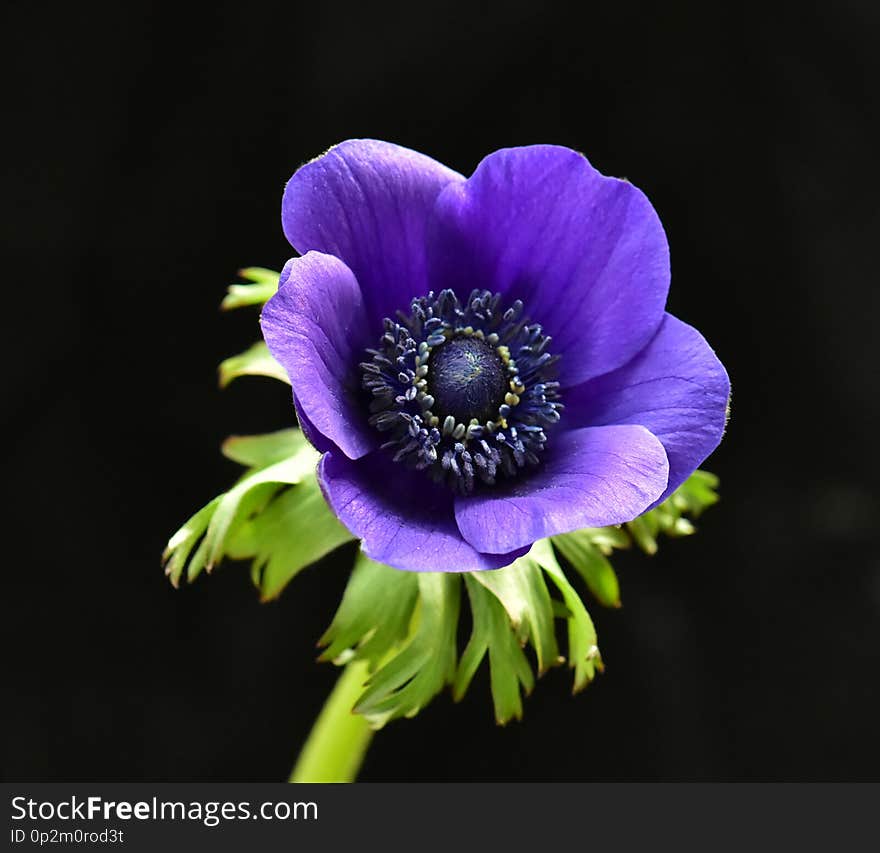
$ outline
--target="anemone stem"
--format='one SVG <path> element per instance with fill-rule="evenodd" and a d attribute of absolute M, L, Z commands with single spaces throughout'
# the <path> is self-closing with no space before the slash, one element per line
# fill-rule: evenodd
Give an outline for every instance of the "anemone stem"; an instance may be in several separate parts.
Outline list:
<path fill-rule="evenodd" d="M 290 782 L 334 783 L 355 781 L 374 733 L 362 716 L 351 711 L 368 677 L 367 663 L 361 661 L 353 661 L 346 666 L 328 697 L 303 746 L 289 779 Z"/>

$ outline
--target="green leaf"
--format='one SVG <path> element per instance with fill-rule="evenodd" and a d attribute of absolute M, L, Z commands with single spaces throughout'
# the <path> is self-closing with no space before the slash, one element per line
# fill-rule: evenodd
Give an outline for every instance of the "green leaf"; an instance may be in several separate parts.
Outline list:
<path fill-rule="evenodd" d="M 650 512 L 631 521 L 626 524 L 626 528 L 637 545 L 647 554 L 652 555 L 657 552 L 658 546 L 655 537 L 657 528 L 650 524 L 648 520 Z"/>
<path fill-rule="evenodd" d="M 201 539 L 211 520 L 222 497 L 218 496 L 192 516 L 170 539 L 163 553 L 162 559 L 165 569 L 165 573 L 169 578 L 173 586 L 177 587 L 194 545 Z"/>
<path fill-rule="evenodd" d="M 231 436 L 223 442 L 221 449 L 224 456 L 246 467 L 259 469 L 296 455 L 307 448 L 308 443 L 302 430 L 293 428 L 261 435 L 243 436 Z"/>
<path fill-rule="evenodd" d="M 527 695 L 534 688 L 534 676 L 529 662 L 513 631 L 509 616 L 499 600 L 470 574 L 464 577 L 471 607 L 473 626 L 470 639 L 461 657 L 453 685 L 453 698 L 457 701 L 463 697 L 487 652 L 489 656 L 490 678 L 496 721 L 502 725 L 514 718 L 522 719 L 521 686 Z"/>
<path fill-rule="evenodd" d="M 226 359 L 221 363 L 218 369 L 220 387 L 225 389 L 234 379 L 244 376 L 262 376 L 272 378 L 290 384 L 286 371 L 271 355 L 265 342 L 260 341 L 254 344 L 244 352 Z"/>
<path fill-rule="evenodd" d="M 575 674 L 574 692 L 584 688 L 602 667 L 594 626 L 585 607 L 557 561 L 549 540 L 545 539 L 535 543 L 529 553 L 510 566 L 493 572 L 478 572 L 464 575 L 473 618 L 471 636 L 460 660 L 453 687 L 453 697 L 459 699 L 464 695 L 483 659 L 489 657 L 490 679 L 496 718 L 500 724 L 522 716 L 522 693 L 528 694 L 534 685 L 534 676 L 519 641 L 529 640 L 536 649 L 536 657 L 547 659 L 548 649 L 553 648 L 554 664 L 558 656 L 554 618 L 565 619 L 568 638 L 568 661 Z M 562 596 L 562 601 L 551 599 L 544 580 L 546 573 Z M 522 631 L 523 624 L 530 626 L 527 632 Z"/>
<path fill-rule="evenodd" d="M 588 540 L 606 556 L 610 555 L 614 549 L 628 549 L 632 543 L 628 533 L 620 526 L 610 526 L 602 528 L 584 528 L 578 532 L 587 536 Z"/>
<path fill-rule="evenodd" d="M 416 629 L 409 643 L 376 671 L 369 681 L 366 689 L 353 710 L 363 715 L 373 727 L 380 728 L 391 719 L 414 716 L 448 683 L 454 679 L 457 658 L 456 637 L 459 612 L 461 581 L 456 573 L 418 573 L 419 606 L 415 615 Z"/>
<path fill-rule="evenodd" d="M 536 543 L 530 553 L 554 582 L 562 595 L 569 612 L 567 620 L 568 630 L 568 664 L 575 672 L 573 692 L 577 693 L 593 680 L 597 670 L 601 671 L 602 663 L 597 643 L 597 635 L 592 621 L 582 601 L 566 577 L 555 557 L 549 540 L 543 539 Z"/>
<path fill-rule="evenodd" d="M 670 500 L 682 511 L 697 517 L 706 509 L 718 502 L 719 498 L 717 491 L 719 484 L 719 480 L 717 476 L 707 471 L 697 469 L 673 495 Z"/>
<path fill-rule="evenodd" d="M 261 601 L 275 599 L 298 573 L 341 545 L 353 539 L 352 535 L 337 519 L 327 506 L 314 476 L 309 476 L 293 487 L 286 489 L 258 512 L 244 514 L 244 519 L 227 538 L 224 548 L 226 556 L 235 559 L 253 559 L 252 578 L 261 593 Z"/>
<path fill-rule="evenodd" d="M 718 478 L 709 472 L 697 470 L 693 473 L 667 500 L 626 525 L 636 544 L 650 555 L 657 551 L 656 536 L 661 533 L 671 537 L 687 536 L 695 532 L 694 526 L 684 515 L 690 515 L 696 518 L 707 508 L 718 501 L 716 489 L 718 485 Z"/>
<path fill-rule="evenodd" d="M 501 569 L 471 573 L 472 577 L 490 591 L 503 605 L 522 642 L 529 641 L 534 647 L 538 661 L 539 673 L 558 663 L 559 653 L 555 636 L 553 610 L 549 593 L 540 568 L 530 554 L 526 554 L 507 567 Z"/>
<path fill-rule="evenodd" d="M 193 581 L 204 569 L 209 570 L 225 556 L 228 545 L 243 524 L 263 512 L 283 486 L 298 484 L 310 477 L 313 482 L 318 453 L 303 440 L 293 435 L 280 438 L 275 434 L 232 443 L 231 452 L 258 464 L 271 458 L 285 440 L 294 451 L 290 456 L 262 467 L 254 467 L 230 490 L 212 501 L 190 519 L 169 541 L 163 555 L 166 571 L 173 584 L 177 584 L 186 565 L 188 581 Z M 190 557 L 194 545 L 201 538 L 198 548 Z"/>
<path fill-rule="evenodd" d="M 233 529 L 233 524 L 247 514 L 241 512 L 243 499 L 256 487 L 265 484 L 297 484 L 309 475 L 313 476 L 319 453 L 306 444 L 296 455 L 254 472 L 240 480 L 232 489 L 222 496 L 209 525 L 205 537 L 207 552 L 206 568 L 208 572 L 223 556 L 226 537 Z"/>
<path fill-rule="evenodd" d="M 582 577 L 593 595 L 602 605 L 615 608 L 621 606 L 620 592 L 618 579 L 610 562 L 595 543 L 595 532 L 592 528 L 555 536 L 551 539 L 554 546 Z"/>
<path fill-rule="evenodd" d="M 250 267 L 239 271 L 239 276 L 253 284 L 232 284 L 227 289 L 227 294 L 221 304 L 221 310 L 230 310 L 242 307 L 264 304 L 277 290 L 280 273 L 267 269 L 258 267 Z"/>
<path fill-rule="evenodd" d="M 401 571 L 373 561 L 361 552 L 358 556 L 340 605 L 331 624 L 319 642 L 325 649 L 320 658 L 343 664 L 355 657 L 367 661 L 372 672 L 397 648 L 408 638 L 412 616 L 419 595 L 418 574 Z"/>

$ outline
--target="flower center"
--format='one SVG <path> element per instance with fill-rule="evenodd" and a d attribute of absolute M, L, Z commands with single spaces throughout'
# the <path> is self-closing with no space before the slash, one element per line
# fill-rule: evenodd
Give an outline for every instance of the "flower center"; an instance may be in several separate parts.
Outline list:
<path fill-rule="evenodd" d="M 428 364 L 427 385 L 436 402 L 432 409 L 441 420 L 450 415 L 457 422 L 468 423 L 472 418 L 482 422 L 490 420 L 496 415 L 508 389 L 507 372 L 501 358 L 495 350 L 483 340 L 470 336 L 455 337 L 432 351 Z"/>
<path fill-rule="evenodd" d="M 562 408 L 554 368 L 559 358 L 546 352 L 551 340 L 539 326 L 522 318 L 522 303 L 518 301 L 502 311 L 500 296 L 484 290 L 473 290 L 464 304 L 449 289 L 412 300 L 409 314 L 399 313 L 398 320 L 384 319 L 384 332 L 377 348 L 367 350 L 368 360 L 361 364 L 363 388 L 370 393 L 370 423 L 389 437 L 382 447 L 393 451 L 393 460 L 426 472 L 431 478 L 467 495 L 479 484 L 494 485 L 499 474 L 513 478 L 525 467 L 538 465 L 547 440 L 545 430 L 559 421 Z"/>

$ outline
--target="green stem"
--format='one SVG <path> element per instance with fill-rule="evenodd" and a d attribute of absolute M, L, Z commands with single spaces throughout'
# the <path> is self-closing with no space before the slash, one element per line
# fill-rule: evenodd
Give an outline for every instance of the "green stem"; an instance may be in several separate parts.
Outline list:
<path fill-rule="evenodd" d="M 362 661 L 354 661 L 347 665 L 327 699 L 300 753 L 290 777 L 290 782 L 354 782 L 373 735 L 373 731 L 362 716 L 352 713 L 352 709 L 363 688 L 368 676 L 367 664 Z"/>

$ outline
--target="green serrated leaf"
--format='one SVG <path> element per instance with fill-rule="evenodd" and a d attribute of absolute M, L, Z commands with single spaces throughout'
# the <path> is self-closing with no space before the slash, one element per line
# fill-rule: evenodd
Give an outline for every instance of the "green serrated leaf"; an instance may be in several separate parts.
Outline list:
<path fill-rule="evenodd" d="M 678 537 L 688 536 L 695 533 L 696 529 L 690 521 L 685 518 L 678 518 L 674 520 L 673 525 L 666 531 L 667 535 Z"/>
<path fill-rule="evenodd" d="M 248 468 L 260 469 L 294 456 L 304 449 L 308 443 L 303 432 L 299 429 L 293 428 L 260 435 L 242 436 L 231 436 L 224 441 L 221 447 L 222 454 L 227 458 Z"/>
<path fill-rule="evenodd" d="M 292 430 L 285 435 L 275 434 L 234 440 L 227 448 L 231 458 L 238 458 L 254 464 L 250 471 L 229 491 L 213 500 L 191 518 L 170 539 L 163 555 L 166 571 L 173 584 L 177 585 L 186 566 L 188 580 L 192 581 L 205 569 L 209 570 L 226 554 L 227 542 L 245 522 L 260 514 L 283 486 L 299 483 L 310 476 L 313 481 L 318 453 Z M 293 451 L 289 456 L 262 467 L 257 466 L 274 458 L 282 445 Z M 199 542 L 194 554 L 192 548 Z"/>
<path fill-rule="evenodd" d="M 656 538 L 660 533 L 672 537 L 678 537 L 690 535 L 696 531 L 693 525 L 684 515 L 699 516 L 702 511 L 718 501 L 718 496 L 715 490 L 718 484 L 718 478 L 709 472 L 697 470 L 693 473 L 667 500 L 625 525 L 634 540 L 647 554 L 654 554 L 658 548 Z"/>
<path fill-rule="evenodd" d="M 719 498 L 717 491 L 719 481 L 717 476 L 707 471 L 697 469 L 682 485 L 672 497 L 673 500 L 677 499 L 683 511 L 687 512 L 695 517 L 699 516 L 704 510 L 718 502 Z"/>
<path fill-rule="evenodd" d="M 530 554 L 526 554 L 504 569 L 471 573 L 472 577 L 490 591 L 502 603 L 522 642 L 529 641 L 534 647 L 538 661 L 539 672 L 543 672 L 558 662 L 559 654 L 555 636 L 552 605 L 549 593 L 540 568 Z"/>
<path fill-rule="evenodd" d="M 416 616 L 417 626 L 410 642 L 374 673 L 354 709 L 356 713 L 361 713 L 373 727 L 379 728 L 394 718 L 415 716 L 442 688 L 454 678 L 457 658 L 456 639 L 460 600 L 461 580 L 456 573 L 418 573 L 419 603 Z"/>
<path fill-rule="evenodd" d="M 286 371 L 271 355 L 265 342 L 260 341 L 254 344 L 244 352 L 226 359 L 220 364 L 218 370 L 220 387 L 225 389 L 234 379 L 244 376 L 262 376 L 272 378 L 290 384 Z"/>
<path fill-rule="evenodd" d="M 192 516 L 169 540 L 163 554 L 162 559 L 165 569 L 165 573 L 169 578 L 173 586 L 177 587 L 181 576 L 194 546 L 204 534 L 220 502 L 222 496 L 218 496 Z"/>
<path fill-rule="evenodd" d="M 719 487 L 720 483 L 719 477 L 710 471 L 703 469 L 696 469 L 685 482 L 685 485 L 696 486 L 706 489 L 711 492 L 712 504 L 718 500 L 718 495 L 715 493 Z"/>
<path fill-rule="evenodd" d="M 643 515 L 629 522 L 625 525 L 633 540 L 646 554 L 653 555 L 659 549 L 655 538 L 656 532 L 656 528 L 652 531 L 652 523 Z"/>
<path fill-rule="evenodd" d="M 602 663 L 598 647 L 595 628 L 587 610 L 577 593 L 571 585 L 557 561 L 549 540 L 543 539 L 536 543 L 530 553 L 557 586 L 569 611 L 567 622 L 568 628 L 568 664 L 575 672 L 573 692 L 579 692 L 593 680 L 597 670 L 602 670 Z"/>
<path fill-rule="evenodd" d="M 201 573 L 205 569 L 208 558 L 208 550 L 206 541 L 203 537 L 195 552 L 187 564 L 186 575 L 188 583 L 192 583 Z"/>
<path fill-rule="evenodd" d="M 254 283 L 250 284 L 232 284 L 227 289 L 227 294 L 221 304 L 221 310 L 230 310 L 242 307 L 264 304 L 277 291 L 280 274 L 272 270 L 258 267 L 250 267 L 239 271 L 239 277 Z"/>
<path fill-rule="evenodd" d="M 373 561 L 361 552 L 358 556 L 340 605 L 330 626 L 318 643 L 326 647 L 321 656 L 321 660 L 347 661 L 354 657 L 367 661 L 372 671 L 408 638 L 414 609 L 419 595 L 418 577 L 415 573 L 401 571 Z"/>
<path fill-rule="evenodd" d="M 304 445 L 296 455 L 254 472 L 240 480 L 232 489 L 222 496 L 206 532 L 205 539 L 207 551 L 207 562 L 206 567 L 209 571 L 223 556 L 226 538 L 232 528 L 233 522 L 244 517 L 240 511 L 242 502 L 251 490 L 263 484 L 297 484 L 309 475 L 313 476 L 319 454 L 309 445 Z"/>
<path fill-rule="evenodd" d="M 610 562 L 595 543 L 595 536 L 593 528 L 552 537 L 553 545 L 581 576 L 592 594 L 602 605 L 615 608 L 621 606 L 619 582 Z"/>
<path fill-rule="evenodd" d="M 581 532 L 585 534 L 591 543 L 607 556 L 615 549 L 628 549 L 633 542 L 623 526 L 616 525 L 600 528 L 583 528 Z"/>
<path fill-rule="evenodd" d="M 503 725 L 511 719 L 522 717 L 522 704 L 521 687 L 527 694 L 534 688 L 534 676 L 529 662 L 513 630 L 508 614 L 499 600 L 469 573 L 464 578 L 472 613 L 473 628 L 469 641 L 461 657 L 453 685 L 453 697 L 457 702 L 464 696 L 481 662 L 488 652 L 490 671 L 490 681 L 496 720 Z"/>
<path fill-rule="evenodd" d="M 252 576 L 261 593 L 261 600 L 266 601 L 276 598 L 299 572 L 353 538 L 327 506 L 314 476 L 308 476 L 297 485 L 284 491 L 256 513 L 247 513 L 244 518 L 226 538 L 225 555 L 234 559 L 253 559 Z"/>

